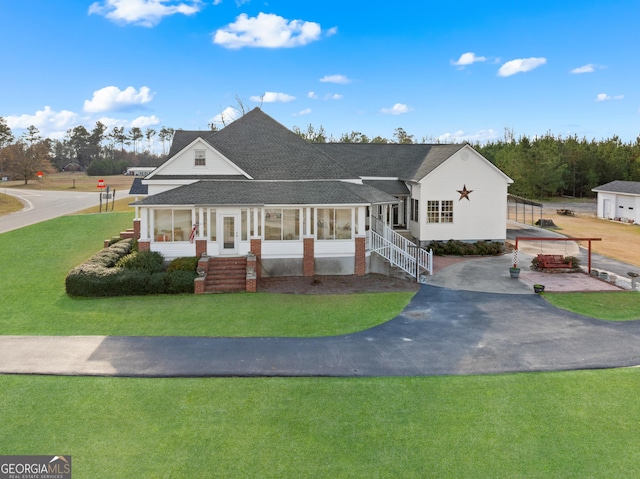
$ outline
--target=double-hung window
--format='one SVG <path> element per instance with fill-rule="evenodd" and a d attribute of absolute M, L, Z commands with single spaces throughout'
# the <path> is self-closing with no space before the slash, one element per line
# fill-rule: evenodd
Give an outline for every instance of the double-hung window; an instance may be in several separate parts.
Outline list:
<path fill-rule="evenodd" d="M 194 165 L 197 166 L 206 166 L 206 155 L 205 150 L 199 150 L 194 150 Z"/>
<path fill-rule="evenodd" d="M 453 223 L 453 200 L 448 200 L 439 201 L 437 200 L 429 200 L 427 203 L 427 223 Z"/>

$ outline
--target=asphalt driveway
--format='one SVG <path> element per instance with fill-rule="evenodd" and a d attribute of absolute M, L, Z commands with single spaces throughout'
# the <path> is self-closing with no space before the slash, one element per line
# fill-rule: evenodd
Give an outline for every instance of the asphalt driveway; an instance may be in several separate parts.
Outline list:
<path fill-rule="evenodd" d="M 539 296 L 531 294 L 506 294 L 455 290 L 424 284 L 402 314 L 386 323 L 366 331 L 344 336 L 317 338 L 219 338 L 197 337 L 112 337 L 90 336 L 58 337 L 26 336 L 0 336 L 0 373 L 150 377 L 267 376 L 403 376 L 448 375 L 567 370 L 634 366 L 640 364 L 640 321 L 614 323 L 592 319 L 556 309 Z"/>

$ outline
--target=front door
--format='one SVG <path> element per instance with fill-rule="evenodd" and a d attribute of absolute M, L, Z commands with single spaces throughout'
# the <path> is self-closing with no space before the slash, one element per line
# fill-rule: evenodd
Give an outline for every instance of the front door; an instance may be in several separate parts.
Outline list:
<path fill-rule="evenodd" d="M 237 221 L 237 215 L 221 215 L 222 227 L 222 254 L 228 254 L 232 255 L 237 254 L 237 242 L 238 238 Z"/>

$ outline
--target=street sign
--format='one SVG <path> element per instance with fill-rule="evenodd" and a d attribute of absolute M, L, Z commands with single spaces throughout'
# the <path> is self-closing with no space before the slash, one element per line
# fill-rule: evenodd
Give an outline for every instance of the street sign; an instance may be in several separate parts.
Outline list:
<path fill-rule="evenodd" d="M 104 187 L 105 189 L 105 183 L 103 179 L 99 179 L 98 181 L 97 188 L 103 189 Z"/>
<path fill-rule="evenodd" d="M 42 177 L 44 176 L 42 171 L 38 171 L 37 173 L 37 177 L 40 179 L 44 178 Z"/>

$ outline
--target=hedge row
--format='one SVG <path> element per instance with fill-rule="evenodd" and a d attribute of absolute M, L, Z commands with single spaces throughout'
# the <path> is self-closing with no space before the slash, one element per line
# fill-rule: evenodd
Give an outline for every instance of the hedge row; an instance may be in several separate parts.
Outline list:
<path fill-rule="evenodd" d="M 435 254 L 440 256 L 445 255 L 467 256 L 476 255 L 499 255 L 504 253 L 504 244 L 501 242 L 481 241 L 473 243 L 468 243 L 456 240 L 450 240 L 445 242 L 441 241 L 434 241 L 430 242 L 426 249 L 432 249 Z"/>
<path fill-rule="evenodd" d="M 133 240 L 127 239 L 116 243 L 95 254 L 84 263 L 70 271 L 65 280 L 66 293 L 72 296 L 94 297 L 159 294 L 169 294 L 194 293 L 194 280 L 197 276 L 195 270 L 174 269 L 169 272 L 162 271 L 163 256 L 158 253 L 132 251 Z"/>

